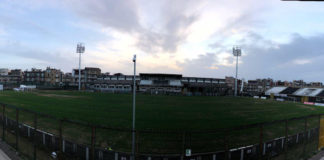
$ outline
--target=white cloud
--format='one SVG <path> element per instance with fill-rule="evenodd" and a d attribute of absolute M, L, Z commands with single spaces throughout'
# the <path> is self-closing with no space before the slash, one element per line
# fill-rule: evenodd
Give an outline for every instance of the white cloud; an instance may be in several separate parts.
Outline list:
<path fill-rule="evenodd" d="M 0 28 L 0 36 L 4 36 L 8 34 L 7 33 L 4 29 Z"/>
<path fill-rule="evenodd" d="M 296 59 L 292 61 L 294 63 L 292 64 L 302 65 L 311 63 L 312 61 L 308 59 Z"/>
<path fill-rule="evenodd" d="M 66 46 L 50 46 L 52 41 L 47 45 L 45 39 L 53 35 L 45 34 L 51 31 L 62 32 L 62 23 L 68 24 L 66 30 L 61 37 L 56 37 L 55 41 L 60 42 L 71 38 L 67 45 L 77 42 L 79 38 L 86 42 L 87 46 L 86 52 L 83 56 L 83 65 L 89 65 L 95 67 L 100 67 L 105 71 L 130 73 L 132 66 L 131 59 L 134 53 L 138 55 L 138 68 L 140 72 L 164 72 L 181 73 L 199 76 L 219 76 L 232 75 L 235 65 L 235 60 L 231 53 L 231 46 L 236 45 L 242 45 L 243 55 L 238 62 L 242 68 L 241 75 L 246 77 L 261 76 L 276 76 L 287 77 L 283 70 L 297 71 L 292 67 L 303 67 L 313 69 L 310 64 L 319 64 L 317 59 L 322 51 L 317 41 L 322 41 L 322 37 L 317 32 L 312 38 L 304 35 L 307 24 L 315 14 L 309 14 L 314 6 L 305 4 L 306 9 L 296 7 L 295 2 L 291 8 L 290 3 L 273 0 L 266 1 L 254 0 L 239 1 L 235 0 L 204 0 L 200 1 L 192 0 L 163 0 L 159 1 L 143 0 L 84 0 L 80 1 L 76 0 L 51 1 L 45 0 L 19 1 L 15 0 L 7 0 L 0 4 L 0 9 L 13 12 L 0 12 L 0 45 L 8 42 L 22 42 L 19 47 L 1 45 L 0 55 L 10 54 L 23 59 L 32 59 L 35 63 L 44 65 L 48 63 L 57 64 L 58 68 L 77 66 L 73 46 L 70 52 Z M 55 17 L 60 21 L 67 21 L 53 26 L 42 25 L 50 22 L 54 17 L 39 20 L 37 15 L 43 12 L 45 16 L 48 8 L 52 14 L 60 11 L 61 16 L 70 18 L 68 20 Z M 295 21 L 291 18 L 297 10 L 300 15 L 305 15 L 308 19 L 299 18 L 297 22 L 306 21 L 298 24 L 298 29 L 289 29 L 279 24 L 287 24 L 294 25 Z M 66 53 L 73 54 L 72 58 L 66 61 L 62 58 Z M 70 31 L 80 34 L 80 38 L 71 36 Z M 100 38 L 92 38 L 94 32 L 100 34 Z M 292 30 L 299 34 L 290 37 Z M 317 15 L 321 15 L 322 10 L 315 10 Z M 34 46 L 28 46 L 32 40 Z M 314 26 L 313 22 L 312 29 L 320 26 Z M 46 52 L 51 49 L 54 52 Z M 278 16 L 279 12 L 283 16 Z"/>

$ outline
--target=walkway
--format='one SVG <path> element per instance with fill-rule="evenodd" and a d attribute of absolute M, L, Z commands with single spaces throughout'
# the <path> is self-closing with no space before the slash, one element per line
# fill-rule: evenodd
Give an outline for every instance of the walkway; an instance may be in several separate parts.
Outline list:
<path fill-rule="evenodd" d="M 307 160 L 324 160 L 324 151 L 322 151 L 318 153 L 311 158 Z"/>
<path fill-rule="evenodd" d="M 11 147 L 2 141 L 0 139 L 0 160 L 21 160 L 21 158 L 17 155 L 15 150 Z"/>
<path fill-rule="evenodd" d="M 11 160 L 1 149 L 0 151 L 0 160 Z"/>

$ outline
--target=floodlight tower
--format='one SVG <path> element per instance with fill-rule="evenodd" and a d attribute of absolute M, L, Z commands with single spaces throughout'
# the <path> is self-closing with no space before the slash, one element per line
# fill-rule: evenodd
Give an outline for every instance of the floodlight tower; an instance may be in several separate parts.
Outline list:
<path fill-rule="evenodd" d="M 237 83 L 238 69 L 238 57 L 241 56 L 241 48 L 238 46 L 234 46 L 233 49 L 233 55 L 236 56 L 236 70 L 235 83 L 235 87 L 234 96 L 237 96 L 237 89 L 238 85 Z"/>
<path fill-rule="evenodd" d="M 79 53 L 79 79 L 78 84 L 79 82 L 78 87 L 79 92 L 81 89 L 81 54 L 84 53 L 85 49 L 85 47 L 83 43 L 78 43 L 77 46 L 76 52 Z"/>
<path fill-rule="evenodd" d="M 135 137 L 136 139 L 135 134 L 135 106 L 136 108 L 135 104 L 136 100 L 135 102 L 136 94 L 136 55 L 134 55 L 133 60 L 134 66 L 134 70 L 133 85 L 133 111 L 132 130 L 132 160 L 135 160 Z"/>

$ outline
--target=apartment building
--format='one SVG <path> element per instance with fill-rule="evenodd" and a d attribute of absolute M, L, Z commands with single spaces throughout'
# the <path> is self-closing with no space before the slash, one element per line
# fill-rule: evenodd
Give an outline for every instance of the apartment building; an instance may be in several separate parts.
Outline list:
<path fill-rule="evenodd" d="M 101 70 L 100 68 L 86 67 L 84 68 L 86 69 L 81 69 L 81 82 L 84 83 L 92 83 L 97 81 L 97 80 L 101 75 Z M 72 75 L 73 79 L 74 84 L 75 83 L 78 83 L 79 79 L 79 69 L 73 69 Z"/>
<path fill-rule="evenodd" d="M 68 84 L 73 83 L 73 78 L 72 73 L 64 73 L 62 76 L 62 82 L 66 85 L 70 85 Z"/>
<path fill-rule="evenodd" d="M 27 84 L 32 84 L 37 85 L 44 84 L 45 82 L 45 72 L 41 69 L 32 68 L 30 71 L 26 70 L 25 72 L 24 70 L 24 82 Z"/>
<path fill-rule="evenodd" d="M 323 83 L 321 82 L 311 82 L 306 85 L 309 87 L 316 87 L 320 88 L 323 87 Z"/>
<path fill-rule="evenodd" d="M 0 68 L 0 76 L 5 76 L 9 74 L 9 69 L 7 68 Z"/>
<path fill-rule="evenodd" d="M 245 90 L 248 94 L 253 95 L 259 95 L 264 94 L 264 92 L 274 86 L 275 84 L 273 80 L 274 79 L 267 78 L 269 79 L 264 79 L 248 80 L 248 82 Z"/>
<path fill-rule="evenodd" d="M 45 80 L 45 84 L 47 85 L 51 85 L 51 86 L 55 85 L 56 86 L 61 84 L 62 83 L 63 73 L 64 72 L 62 72 L 58 69 L 47 67 L 45 71 L 44 70 L 45 77 L 44 75 Z"/>
<path fill-rule="evenodd" d="M 307 85 L 305 84 L 307 83 L 302 80 L 294 80 L 292 83 L 292 87 L 306 87 Z"/>

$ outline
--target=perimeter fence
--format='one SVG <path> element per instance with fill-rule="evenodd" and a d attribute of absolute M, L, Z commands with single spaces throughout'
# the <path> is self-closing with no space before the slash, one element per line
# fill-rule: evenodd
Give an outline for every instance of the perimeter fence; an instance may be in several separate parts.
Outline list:
<path fill-rule="evenodd" d="M 321 120 L 322 114 L 308 116 L 255 124 L 223 129 L 187 131 L 181 130 L 135 130 L 136 134 L 136 159 L 145 160 L 255 160 L 262 159 L 289 160 L 306 159 L 318 151 L 321 146 L 320 139 L 322 133 Z M 50 115 L 40 113 L 10 105 L 0 103 L 2 108 L 0 126 L 0 133 L 2 140 L 16 149 L 20 155 L 28 159 L 53 159 L 51 155 L 54 151 L 57 155 L 56 159 L 114 160 L 129 160 L 131 157 L 132 130 L 127 128 L 120 128 L 97 125 L 65 119 L 61 119 Z"/>

